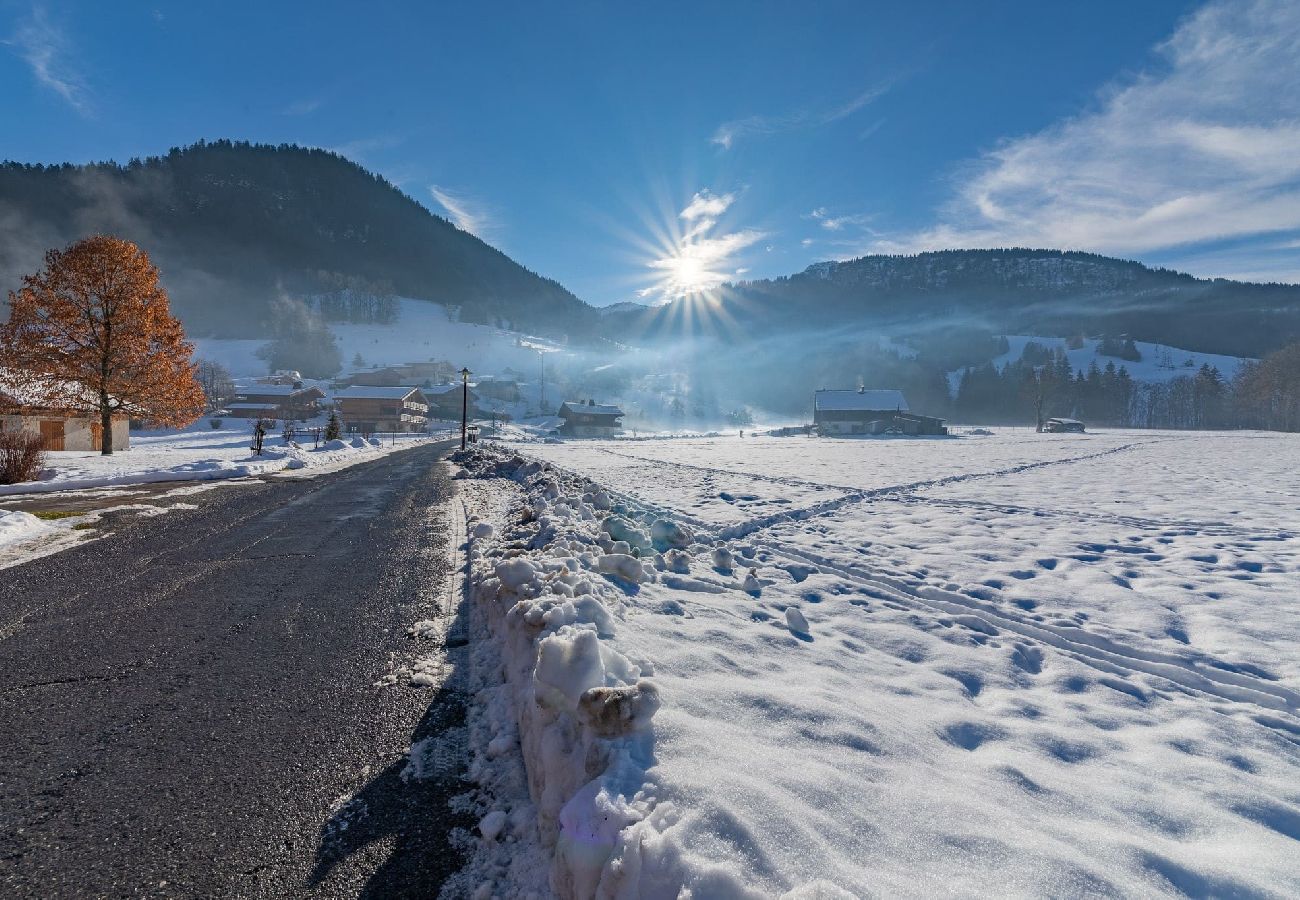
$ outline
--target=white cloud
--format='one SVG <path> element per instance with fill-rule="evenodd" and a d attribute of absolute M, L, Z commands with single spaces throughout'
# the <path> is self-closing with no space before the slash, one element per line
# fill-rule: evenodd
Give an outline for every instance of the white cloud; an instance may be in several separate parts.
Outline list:
<path fill-rule="evenodd" d="M 75 62 L 77 55 L 65 33 L 48 18 L 43 7 L 34 5 L 29 16 L 21 22 L 12 38 L 6 41 L 30 67 L 33 75 L 40 84 L 56 93 L 76 111 L 85 116 L 92 115 L 90 93 L 83 75 Z"/>
<path fill-rule="evenodd" d="M 433 198 L 446 212 L 457 227 L 486 241 L 486 236 L 496 228 L 486 209 L 477 201 L 463 194 L 453 192 L 437 185 L 432 185 L 428 188 Z"/>
<path fill-rule="evenodd" d="M 1157 47 L 1161 63 L 1122 83 L 1109 86 L 1098 99 L 1097 108 L 1034 134 L 1009 140 L 972 164 L 958 181 L 956 195 L 932 228 L 872 243 L 869 250 L 910 251 L 948 247 L 1043 246 L 1131 254 L 1300 229 L 1300 4 L 1289 0 L 1216 0 L 1182 21 L 1169 39 Z"/>
<path fill-rule="evenodd" d="M 882 96 L 890 89 L 893 83 L 887 81 L 870 87 L 846 102 L 831 108 L 817 109 L 809 108 L 782 115 L 756 115 L 725 122 L 718 127 L 710 139 L 712 143 L 729 150 L 738 139 L 758 135 L 768 135 L 786 131 L 823 126 L 848 117 Z"/>
<path fill-rule="evenodd" d="M 734 194 L 715 195 L 706 189 L 695 194 L 689 204 L 679 214 L 680 218 L 689 222 L 702 218 L 715 219 L 722 214 L 731 206 L 735 199 Z"/>

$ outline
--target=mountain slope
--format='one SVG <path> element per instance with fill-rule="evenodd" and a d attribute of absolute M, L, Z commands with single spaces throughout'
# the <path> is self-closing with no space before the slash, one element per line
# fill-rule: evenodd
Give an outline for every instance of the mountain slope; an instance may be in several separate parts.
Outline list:
<path fill-rule="evenodd" d="M 303 294 L 347 285 L 431 300 L 460 309 L 465 321 L 508 320 L 523 328 L 558 334 L 586 334 L 597 320 L 594 310 L 557 283 L 525 269 L 504 254 L 425 209 L 382 178 L 327 150 L 218 141 L 173 150 L 165 156 L 114 164 L 34 166 L 11 163 L 0 166 L 0 288 L 16 288 L 19 275 L 39 268 L 42 252 L 100 230 L 136 240 L 150 252 L 163 273 L 177 309 L 192 332 L 252 337 L 262 335 L 272 301 L 282 293 Z"/>
<path fill-rule="evenodd" d="M 789 277 L 733 284 L 723 289 L 724 304 L 737 332 L 748 335 L 866 326 L 895 329 L 962 326 L 1000 333 L 1070 334 L 1127 333 L 1138 339 L 1234 356 L 1259 356 L 1300 337 L 1300 286 L 1251 284 L 1218 279 L 1206 280 L 1133 262 L 1079 252 L 1013 249 L 940 251 L 908 256 L 868 256 L 844 262 L 822 262 Z M 666 307 L 636 315 L 642 327 L 657 332 L 671 327 L 670 323 L 693 321 L 681 308 L 693 301 L 679 300 Z"/>

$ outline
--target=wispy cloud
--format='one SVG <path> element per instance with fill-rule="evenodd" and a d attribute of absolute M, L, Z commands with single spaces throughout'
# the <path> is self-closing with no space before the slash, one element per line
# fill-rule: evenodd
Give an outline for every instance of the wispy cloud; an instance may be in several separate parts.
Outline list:
<path fill-rule="evenodd" d="M 932 228 L 875 242 L 869 250 L 908 251 L 946 247 L 1045 246 L 1134 254 L 1300 229 L 1300 55 L 1300 5 L 1290 0 L 1215 0 L 1181 22 L 1171 37 L 1156 48 L 1160 64 L 1103 91 L 1095 109 L 1034 134 L 1009 140 L 971 164 L 958 179 L 956 195 Z"/>
<path fill-rule="evenodd" d="M 83 74 L 76 63 L 77 54 L 65 32 L 49 19 L 44 8 L 38 5 L 33 7 L 29 15 L 19 23 L 17 30 L 7 42 L 27 64 L 38 83 L 57 94 L 81 115 L 90 117 L 93 113 L 90 92 Z"/>
<path fill-rule="evenodd" d="M 804 217 L 817 221 L 823 230 L 838 232 L 843 230 L 847 227 L 858 226 L 864 226 L 873 218 L 866 214 L 854 214 L 834 215 L 828 212 L 825 207 L 818 207 Z"/>
<path fill-rule="evenodd" d="M 678 215 L 685 225 L 684 231 L 647 265 L 656 272 L 656 284 L 637 292 L 642 298 L 655 297 L 665 301 L 681 297 L 709 293 L 733 277 L 749 272 L 749 268 L 737 265 L 739 254 L 768 237 L 766 232 L 751 228 L 729 230 L 719 227 L 719 221 L 736 200 L 735 194 L 714 194 L 706 189 L 696 193 Z"/>
<path fill-rule="evenodd" d="M 484 205 L 467 195 L 432 184 L 429 188 L 431 196 L 446 212 L 451 220 L 457 227 L 486 241 L 488 235 L 494 231 L 496 227 Z"/>
<path fill-rule="evenodd" d="M 304 116 L 309 115 L 322 107 L 324 103 L 323 99 L 319 98 L 307 98 L 292 102 L 283 109 L 282 114 L 289 116 Z"/>
<path fill-rule="evenodd" d="M 781 115 L 756 115 L 725 122 L 718 127 L 710 139 L 712 143 L 729 150 L 738 140 L 753 136 L 774 134 L 787 131 L 824 126 L 845 118 L 860 110 L 888 92 L 892 85 L 890 80 L 868 88 L 844 103 L 831 108 L 808 108 Z"/>

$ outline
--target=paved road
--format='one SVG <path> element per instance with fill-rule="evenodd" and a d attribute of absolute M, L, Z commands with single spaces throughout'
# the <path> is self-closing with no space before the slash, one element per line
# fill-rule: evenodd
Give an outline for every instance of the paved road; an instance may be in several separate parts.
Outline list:
<path fill-rule="evenodd" d="M 108 538 L 0 572 L 0 897 L 161 896 L 431 896 L 461 861 L 446 841 L 455 820 L 445 801 L 458 787 L 452 778 L 403 782 L 404 752 L 414 741 L 463 724 L 464 706 L 453 690 L 374 687 L 397 659 L 419 648 L 404 633 L 411 621 L 432 617 L 447 595 L 446 535 L 437 513 L 454 489 L 437 460 L 445 448 L 426 445 L 312 480 L 269 483 L 201 495 L 202 508 L 123 524 Z"/>

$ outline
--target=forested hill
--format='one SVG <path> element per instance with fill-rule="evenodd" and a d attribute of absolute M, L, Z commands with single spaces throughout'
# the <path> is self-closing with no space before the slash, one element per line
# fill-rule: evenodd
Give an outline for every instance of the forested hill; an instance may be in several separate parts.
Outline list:
<path fill-rule="evenodd" d="M 1037 249 L 930 251 L 913 256 L 868 256 L 842 262 L 822 262 L 792 276 L 730 285 L 723 292 L 737 333 L 755 335 L 873 325 L 893 330 L 959 326 L 989 332 L 1069 336 L 1075 334 L 1129 334 L 1132 338 L 1207 352 L 1257 357 L 1300 338 L 1300 286 L 1197 279 L 1188 275 L 1089 253 Z M 671 306 L 640 318 L 661 320 L 663 328 L 691 317 L 674 315 Z M 643 322 L 651 331 L 660 330 L 656 322 Z"/>
<path fill-rule="evenodd" d="M 18 286 L 19 275 L 39 269 L 44 251 L 95 232 L 109 232 L 140 242 L 160 266 L 176 307 L 193 334 L 262 337 L 274 298 L 349 287 L 426 299 L 461 308 L 463 320 L 490 323 L 506 321 L 521 329 L 580 336 L 595 328 L 596 312 L 559 284 L 527 270 L 496 249 L 433 214 L 380 177 L 326 150 L 214 141 L 127 163 L 46 166 L 5 163 L 0 171 L 0 295 Z"/>

